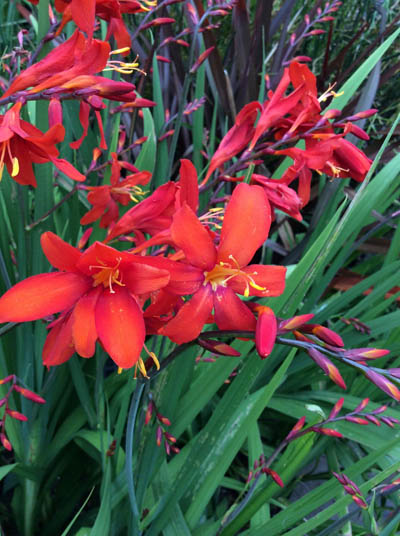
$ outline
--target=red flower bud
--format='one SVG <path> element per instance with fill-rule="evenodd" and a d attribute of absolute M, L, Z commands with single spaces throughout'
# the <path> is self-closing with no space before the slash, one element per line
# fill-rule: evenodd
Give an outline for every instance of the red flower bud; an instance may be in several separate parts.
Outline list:
<path fill-rule="evenodd" d="M 261 358 L 263 359 L 270 355 L 274 346 L 277 333 L 277 323 L 275 315 L 271 308 L 263 306 L 257 307 L 258 315 L 256 330 L 256 336 L 255 338 L 257 351 Z"/>
<path fill-rule="evenodd" d="M 5 449 L 12 451 L 12 446 L 10 442 L 7 438 L 5 434 L 4 433 L 0 433 L 0 441 Z"/>
<path fill-rule="evenodd" d="M 278 485 L 283 488 L 284 486 L 284 484 L 281 478 L 278 474 L 278 473 L 269 468 L 265 467 L 262 470 L 263 473 L 270 475 L 277 485 Z"/>
<path fill-rule="evenodd" d="M 344 398 L 340 398 L 335 404 L 330 414 L 328 419 L 330 420 L 335 418 L 339 413 L 342 408 L 344 402 Z"/>
<path fill-rule="evenodd" d="M 345 416 L 345 420 L 349 422 L 351 422 L 362 425 L 367 425 L 369 424 L 368 420 L 364 419 L 360 417 L 354 416 L 348 415 L 350 416 Z"/>
<path fill-rule="evenodd" d="M 314 348 L 307 349 L 307 351 L 310 356 L 313 360 L 329 377 L 333 381 L 339 386 L 344 389 L 346 389 L 346 385 L 339 371 L 335 365 L 323 354 Z"/>
<path fill-rule="evenodd" d="M 47 401 L 35 393 L 25 388 L 21 387 L 17 385 L 14 385 L 14 390 L 18 392 L 26 398 L 32 401 L 38 403 L 43 404 Z"/>
<path fill-rule="evenodd" d="M 282 320 L 279 322 L 278 331 L 280 333 L 286 331 L 290 331 L 294 329 L 298 329 L 303 326 L 303 325 L 315 316 L 312 314 L 307 314 L 303 315 L 295 316 L 291 318 L 286 320 Z"/>
<path fill-rule="evenodd" d="M 27 421 L 28 419 L 26 416 L 19 412 L 14 410 L 8 409 L 6 409 L 6 414 L 13 418 L 17 420 L 23 421 Z"/>

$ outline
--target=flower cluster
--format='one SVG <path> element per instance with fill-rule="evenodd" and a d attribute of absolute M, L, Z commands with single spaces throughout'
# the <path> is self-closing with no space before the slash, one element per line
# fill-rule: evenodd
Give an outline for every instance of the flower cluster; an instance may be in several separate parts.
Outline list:
<path fill-rule="evenodd" d="M 39 61 L 32 63 L 10 82 L 0 101 L 11 106 L 0 119 L 0 172 L 5 166 L 12 178 L 21 184 L 37 186 L 32 165 L 52 161 L 59 171 L 80 183 L 74 191 L 85 192 L 92 207 L 80 220 L 82 226 L 97 222 L 106 235 L 85 249 L 72 246 L 50 231 L 42 234 L 41 245 L 53 271 L 35 275 L 17 283 L 0 298 L 0 322 L 21 322 L 46 319 L 48 332 L 43 351 L 43 363 L 48 367 L 65 363 L 75 352 L 86 359 L 94 355 L 97 341 L 121 370 L 135 366 L 147 377 L 142 348 L 158 368 L 158 358 L 145 348 L 146 335 L 162 335 L 179 345 L 196 341 L 220 353 L 236 353 L 227 344 L 201 336 L 205 326 L 216 325 L 220 331 L 252 332 L 259 355 L 265 359 L 284 333 L 292 332 L 298 341 L 304 343 L 311 358 L 341 387 L 346 387 L 337 367 L 325 355 L 330 352 L 361 367 L 363 352 L 345 351 L 340 336 L 324 327 L 308 323 L 312 314 L 280 321 L 265 300 L 284 293 L 286 267 L 255 263 L 256 252 L 265 244 L 277 209 L 298 220 L 310 197 L 312 171 L 363 181 L 372 162 L 344 136 L 350 133 L 367 140 L 367 134 L 353 123 L 374 111 L 339 119 L 339 110 L 321 110 L 321 103 L 336 95 L 331 87 L 318 97 L 316 79 L 301 57 L 289 63 L 274 91 L 269 90 L 265 102 L 249 102 L 239 111 L 233 125 L 209 159 L 209 168 L 202 181 L 190 159 L 181 159 L 178 179 L 161 184 L 148 195 L 141 186 L 151 187 L 151 172 L 141 170 L 126 157 L 134 145 L 125 146 L 126 134 L 122 127 L 116 149 L 105 164 L 96 165 L 106 145 L 100 112 L 104 107 L 103 98 L 124 103 L 113 112 L 156 104 L 137 97 L 134 84 L 101 76 L 107 70 L 129 75 L 138 68 L 138 63 L 109 58 L 118 54 L 126 57 L 131 42 L 121 15 L 156 11 L 156 2 L 87 0 L 84 11 L 76 0 L 56 0 L 55 8 L 63 17 L 54 36 L 59 36 L 70 19 L 78 26 L 73 34 Z M 70 143 L 71 150 L 78 150 L 88 132 L 90 110 L 94 111 L 100 131 L 100 143 L 85 174 L 60 158 L 55 145 L 64 139 L 62 101 L 72 98 L 80 103 L 81 137 Z M 44 134 L 20 117 L 26 103 L 33 98 L 49 100 L 49 130 Z M 270 155 L 290 157 L 293 161 L 279 180 L 252 171 L 255 165 Z M 216 197 L 200 209 L 199 194 L 208 187 L 211 177 L 216 189 L 230 181 L 232 188 L 221 198 Z M 311 35 L 313 24 L 328 22 L 339 1 L 317 12 L 315 20 L 305 19 L 305 35 Z M 107 24 L 106 41 L 94 38 L 97 17 Z M 204 104 L 204 99 L 196 99 L 182 111 L 186 116 Z M 212 46 L 194 62 L 193 73 L 213 52 Z M 378 385 L 379 373 L 371 369 L 365 374 Z M 155 18 L 151 25 L 170 24 L 174 19 Z M 120 48 L 113 52 L 107 40 L 114 36 Z M 88 176 L 97 172 L 103 184 L 89 182 Z M 228 1 L 209 14 L 233 7 Z M 189 9 L 194 24 L 199 23 L 195 10 Z M 384 355 L 368 349 L 368 357 Z M 384 387 L 397 397 L 387 381 Z M 305 150 L 296 146 L 303 139 Z M 291 185 L 298 179 L 297 192 Z"/>

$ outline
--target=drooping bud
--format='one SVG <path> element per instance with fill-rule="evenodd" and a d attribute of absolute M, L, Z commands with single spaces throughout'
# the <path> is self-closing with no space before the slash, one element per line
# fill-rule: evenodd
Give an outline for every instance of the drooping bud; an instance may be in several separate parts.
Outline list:
<path fill-rule="evenodd" d="M 89 227 L 89 228 L 85 230 L 83 234 L 78 243 L 78 249 L 83 249 L 86 245 L 93 231 L 93 227 Z"/>
<path fill-rule="evenodd" d="M 345 416 L 345 420 L 349 422 L 352 422 L 361 425 L 368 425 L 369 423 L 369 421 L 368 420 L 361 417 L 349 415 L 347 416 Z"/>
<path fill-rule="evenodd" d="M 284 486 L 284 484 L 281 478 L 277 472 L 272 470 L 272 469 L 265 467 L 262 470 L 263 473 L 268 475 L 272 477 L 276 484 L 283 488 Z"/>
<path fill-rule="evenodd" d="M 304 315 L 295 316 L 289 319 L 283 320 L 280 321 L 278 327 L 278 333 L 281 333 L 295 329 L 299 329 L 301 327 L 315 316 L 312 314 L 306 314 Z"/>
<path fill-rule="evenodd" d="M 302 329 L 304 332 L 313 334 L 323 341 L 333 346 L 342 347 L 345 345 L 342 339 L 337 333 L 330 329 L 324 326 L 316 324 L 306 324 Z"/>
<path fill-rule="evenodd" d="M 344 402 L 344 398 L 340 398 L 335 404 L 331 411 L 330 416 L 329 414 L 328 420 L 330 420 L 334 419 L 338 415 L 342 408 Z"/>
<path fill-rule="evenodd" d="M 8 451 L 12 451 L 12 446 L 10 442 L 4 433 L 0 433 L 0 441 L 4 448 L 8 450 Z"/>
<path fill-rule="evenodd" d="M 14 390 L 20 393 L 21 395 L 30 400 L 37 403 L 43 404 L 47 401 L 35 393 L 25 388 L 21 387 L 17 385 L 14 385 Z"/>
<path fill-rule="evenodd" d="M 356 361 L 367 359 L 376 359 L 388 354 L 390 351 L 385 349 L 369 348 L 355 348 L 357 349 L 345 350 L 342 354 L 343 356 Z M 395 368 L 391 370 L 396 370 Z"/>
<path fill-rule="evenodd" d="M 242 354 L 227 344 L 223 342 L 209 339 L 202 339 L 200 336 L 196 342 L 202 347 L 208 350 L 213 353 L 220 355 L 237 357 Z"/>
<path fill-rule="evenodd" d="M 293 438 L 297 433 L 297 432 L 301 431 L 304 425 L 306 419 L 305 416 L 302 416 L 297 422 L 290 432 L 289 433 L 286 438 L 286 440 L 289 440 Z"/>
<path fill-rule="evenodd" d="M 351 116 L 347 117 L 347 120 L 350 121 L 356 121 L 358 120 L 367 118 L 377 113 L 378 111 L 378 109 L 369 109 L 357 113 Z"/>
<path fill-rule="evenodd" d="M 311 36 L 325 34 L 326 32 L 325 30 L 320 29 L 316 29 L 312 30 L 304 35 L 307 36 Z"/>
<path fill-rule="evenodd" d="M 176 443 L 177 439 L 173 436 L 167 432 L 164 432 L 164 435 L 167 440 L 172 443 Z"/>
<path fill-rule="evenodd" d="M 329 377 L 333 381 L 339 386 L 344 389 L 346 389 L 346 385 L 339 371 L 335 365 L 323 354 L 314 348 L 307 349 L 307 351 L 310 356 L 313 360 Z"/>
<path fill-rule="evenodd" d="M 27 421 L 28 419 L 25 415 L 15 410 L 7 409 L 6 410 L 6 414 L 13 418 L 17 420 L 23 421 Z"/>
<path fill-rule="evenodd" d="M 311 430 L 322 435 L 324 435 L 341 438 L 344 436 L 341 433 L 334 429 L 328 428 L 312 427 Z"/>
<path fill-rule="evenodd" d="M 156 435 L 156 442 L 157 446 L 160 446 L 161 444 L 162 439 L 163 431 L 161 427 L 162 426 L 158 426 L 157 428 Z"/>
<path fill-rule="evenodd" d="M 380 407 L 376 409 L 371 412 L 373 414 L 380 414 L 387 410 L 387 405 L 384 405 L 380 406 Z"/>
<path fill-rule="evenodd" d="M 358 413 L 364 410 L 366 406 L 367 406 L 369 402 L 369 398 L 366 398 L 362 400 L 358 406 L 354 409 L 354 413 Z"/>
<path fill-rule="evenodd" d="M 62 107 L 61 103 L 59 99 L 52 98 L 49 103 L 48 112 L 49 128 L 53 127 L 53 126 L 58 124 L 62 125 L 63 119 L 63 114 Z"/>
<path fill-rule="evenodd" d="M 151 420 L 154 408 L 154 404 L 152 400 L 151 400 L 148 405 L 146 411 L 144 425 L 147 426 L 150 421 Z"/>
<path fill-rule="evenodd" d="M 170 426 L 171 424 L 170 420 L 166 417 L 162 415 L 159 413 L 157 413 L 157 419 L 163 424 L 167 426 Z"/>
<path fill-rule="evenodd" d="M 198 69 L 204 61 L 205 61 L 215 48 L 215 46 L 213 46 L 208 48 L 202 53 L 200 55 L 189 71 L 193 75 Z"/>
<path fill-rule="evenodd" d="M 0 385 L 2 385 L 11 381 L 12 380 L 16 381 L 16 376 L 13 374 L 12 374 L 0 380 Z"/>
<path fill-rule="evenodd" d="M 364 416 L 367 420 L 371 422 L 377 426 L 381 426 L 381 423 L 378 418 L 377 419 L 374 415 L 368 414 Z"/>
<path fill-rule="evenodd" d="M 372 370 L 368 369 L 364 369 L 364 373 L 366 377 L 380 389 L 396 400 L 400 402 L 400 392 L 398 388 L 394 384 L 388 380 L 382 375 Z"/>
<path fill-rule="evenodd" d="M 330 109 L 323 113 L 323 117 L 328 120 L 329 119 L 333 119 L 341 115 L 341 110 L 335 109 Z"/>
<path fill-rule="evenodd" d="M 258 315 L 255 338 L 256 342 L 256 348 L 259 355 L 263 359 L 269 356 L 274 346 L 277 333 L 277 323 L 275 315 L 271 308 L 264 306 L 258 306 L 257 309 Z"/>

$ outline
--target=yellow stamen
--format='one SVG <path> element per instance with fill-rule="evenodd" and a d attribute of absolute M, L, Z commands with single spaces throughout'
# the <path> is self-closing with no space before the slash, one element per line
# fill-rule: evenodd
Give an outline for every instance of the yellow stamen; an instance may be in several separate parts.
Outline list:
<path fill-rule="evenodd" d="M 142 376 L 149 380 L 149 376 L 147 374 L 147 370 L 146 370 L 144 362 L 142 358 L 139 358 L 135 366 L 135 374 L 134 378 L 136 379 L 137 377 L 137 371 L 139 368 L 139 372 L 143 375 Z M 153 361 L 155 365 L 157 370 L 160 370 L 160 364 L 158 359 L 155 353 L 148 350 L 148 349 L 145 344 L 143 346 L 145 351 L 148 355 Z"/>
<path fill-rule="evenodd" d="M 14 177 L 19 174 L 19 162 L 17 158 L 15 157 L 13 157 L 12 160 L 12 169 L 11 176 Z"/>
<path fill-rule="evenodd" d="M 110 53 L 110 55 L 122 54 L 130 51 L 130 47 L 123 47 L 123 48 L 112 50 Z"/>
<path fill-rule="evenodd" d="M 138 58 L 138 54 L 133 62 L 125 62 L 117 60 L 109 60 L 105 69 L 102 70 L 107 71 L 113 70 L 123 74 L 131 74 L 135 71 L 141 72 L 142 74 L 147 75 L 144 71 L 139 68 Z M 124 49 L 119 49 L 122 50 Z"/>
<path fill-rule="evenodd" d="M 341 171 L 345 172 L 345 173 L 349 172 L 349 169 L 342 168 L 334 165 L 332 162 L 328 161 L 327 160 L 327 164 L 331 169 L 335 178 L 338 177 L 339 177 Z"/>
<path fill-rule="evenodd" d="M 93 286 L 95 287 L 101 284 L 106 288 L 109 287 L 110 293 L 115 293 L 112 287 L 114 283 L 120 286 L 125 286 L 122 282 L 120 278 L 120 273 L 119 266 L 122 259 L 118 257 L 116 266 L 110 267 L 99 261 L 101 265 L 95 265 L 89 266 L 90 270 L 97 268 L 101 270 L 92 276 L 94 280 Z"/>
<path fill-rule="evenodd" d="M 210 271 L 205 273 L 205 279 L 204 284 L 211 283 L 213 290 L 215 291 L 219 285 L 226 287 L 227 282 L 231 279 L 237 277 L 244 279 L 246 286 L 243 293 L 246 298 L 250 295 L 250 287 L 254 288 L 254 289 L 268 293 L 267 289 L 257 284 L 251 274 L 244 272 L 235 258 L 231 254 L 229 258 L 234 266 L 228 263 L 221 262 Z M 256 271 L 252 275 L 258 275 Z"/>
<path fill-rule="evenodd" d="M 319 102 L 325 102 L 328 98 L 332 96 L 335 98 L 336 98 L 344 94 L 344 91 L 337 93 L 332 89 L 336 86 L 336 81 L 335 83 L 331 85 L 330 84 L 328 88 L 318 99 Z"/>

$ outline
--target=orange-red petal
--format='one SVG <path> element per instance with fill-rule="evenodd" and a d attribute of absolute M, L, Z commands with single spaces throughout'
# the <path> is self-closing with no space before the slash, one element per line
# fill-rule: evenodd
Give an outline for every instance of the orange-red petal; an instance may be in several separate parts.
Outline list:
<path fill-rule="evenodd" d="M 28 278 L 18 283 L 4 294 L 0 300 L 0 322 L 21 322 L 35 320 L 59 312 L 69 309 L 91 286 L 91 280 L 83 276 L 77 274 L 66 272 L 54 272 L 56 273 L 40 274 Z"/>
<path fill-rule="evenodd" d="M 219 285 L 214 293 L 214 304 L 215 322 L 221 330 L 255 330 L 256 326 L 256 319 L 249 309 L 230 288 Z"/>
<path fill-rule="evenodd" d="M 190 160 L 185 159 L 181 159 L 180 164 L 180 204 L 183 205 L 185 201 L 189 207 L 196 213 L 198 209 L 199 197 L 198 182 L 197 173 L 196 169 Z"/>
<path fill-rule="evenodd" d="M 96 329 L 100 340 L 105 350 L 119 367 L 126 369 L 131 367 L 138 361 L 145 339 L 145 327 L 142 313 L 136 301 L 125 288 L 116 286 L 115 285 L 113 294 L 107 289 L 103 290 L 97 302 L 95 314 Z"/>
<path fill-rule="evenodd" d="M 147 264 L 132 262 L 132 264 L 124 270 L 122 282 L 131 293 L 138 295 L 154 291 L 166 286 L 169 283 L 170 275 L 167 270 L 158 268 Z"/>
<path fill-rule="evenodd" d="M 52 232 L 48 231 L 41 235 L 41 246 L 44 254 L 52 266 L 62 271 L 73 272 L 77 272 L 76 264 L 82 254 L 79 250 L 64 241 Z"/>
<path fill-rule="evenodd" d="M 92 357 L 95 351 L 95 346 L 97 338 L 97 334 L 95 322 L 95 311 L 98 298 L 101 292 L 101 288 L 97 287 L 84 295 L 77 303 L 72 314 L 72 335 L 76 352 L 82 357 L 87 358 Z"/>
<path fill-rule="evenodd" d="M 160 330 L 160 333 L 167 336 L 175 343 L 180 344 L 191 341 L 199 335 L 205 323 L 207 322 L 213 307 L 213 292 L 210 284 L 202 286 L 180 309 L 174 318 Z"/>
<path fill-rule="evenodd" d="M 171 235 L 177 247 L 182 249 L 188 262 L 204 270 L 209 270 L 215 265 L 216 257 L 216 250 L 208 232 L 200 222 L 191 208 L 185 203 L 176 213 L 173 218 L 173 222 L 171 226 Z"/>
<path fill-rule="evenodd" d="M 70 315 L 62 321 L 57 323 L 48 334 L 44 345 L 42 354 L 43 364 L 48 367 L 61 364 L 69 360 L 74 353 L 75 350 L 73 345 L 72 334 L 72 324 L 71 317 Z"/>
<path fill-rule="evenodd" d="M 236 187 L 228 204 L 225 213 L 221 234 L 217 257 L 217 262 L 226 262 L 231 263 L 232 256 L 241 267 L 245 266 L 250 262 L 256 251 L 264 242 L 268 236 L 271 220 L 271 214 L 269 202 L 262 187 L 256 186 L 250 186 L 245 183 L 241 183 Z"/>
<path fill-rule="evenodd" d="M 271 297 L 279 296 L 283 293 L 285 286 L 286 267 L 273 265 L 249 265 L 242 269 L 243 272 L 248 275 L 249 279 L 247 279 L 249 294 L 250 296 Z M 247 287 L 245 277 L 241 276 L 238 276 L 229 280 L 228 285 L 230 287 L 237 293 L 244 294 L 246 287 Z M 262 290 L 252 287 L 249 283 L 253 281 L 259 287 L 261 287 L 266 290 Z"/>

